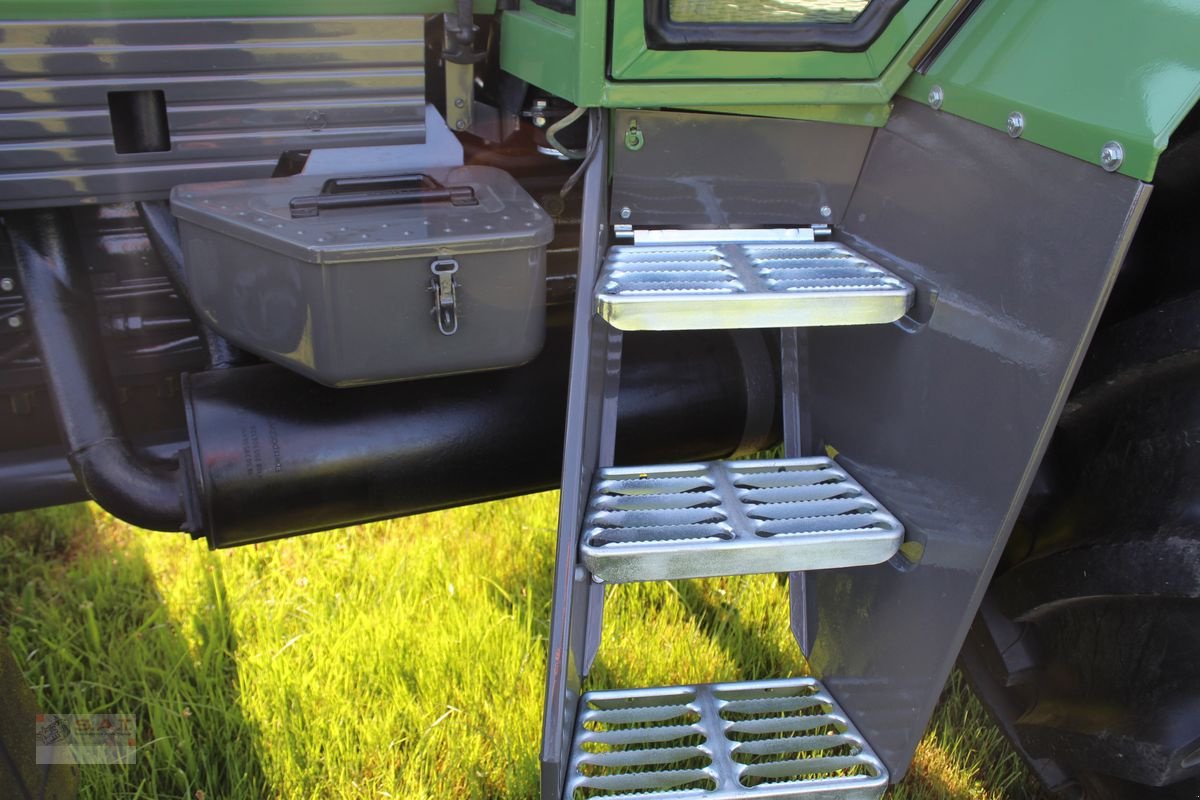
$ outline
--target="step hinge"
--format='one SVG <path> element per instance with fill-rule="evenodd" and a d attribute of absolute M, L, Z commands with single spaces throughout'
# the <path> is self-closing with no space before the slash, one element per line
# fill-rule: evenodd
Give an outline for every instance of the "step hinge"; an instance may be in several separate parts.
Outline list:
<path fill-rule="evenodd" d="M 634 245 L 667 245 L 743 243 L 803 243 L 824 240 L 832 235 L 831 227 L 826 224 L 816 224 L 809 226 L 774 228 L 710 228 L 680 229 L 637 229 L 629 224 L 619 224 L 612 226 L 616 239 L 632 240 Z"/>

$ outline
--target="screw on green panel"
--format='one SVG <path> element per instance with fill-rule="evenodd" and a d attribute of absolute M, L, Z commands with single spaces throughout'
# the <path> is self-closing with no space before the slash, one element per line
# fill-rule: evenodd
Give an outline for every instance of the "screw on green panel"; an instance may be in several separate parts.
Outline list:
<path fill-rule="evenodd" d="M 1120 168 L 1124 160 L 1124 148 L 1118 141 L 1109 141 L 1102 147 L 1100 158 L 1100 162 L 1103 169 L 1109 172 L 1113 172 Z"/>
<path fill-rule="evenodd" d="M 627 130 L 624 135 L 624 143 L 627 149 L 634 151 L 640 150 L 644 145 L 644 136 L 638 127 L 637 119 L 631 119 Z"/>

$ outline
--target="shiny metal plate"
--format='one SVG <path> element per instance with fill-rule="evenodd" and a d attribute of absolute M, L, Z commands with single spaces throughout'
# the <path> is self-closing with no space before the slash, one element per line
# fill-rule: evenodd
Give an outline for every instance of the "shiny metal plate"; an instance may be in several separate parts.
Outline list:
<path fill-rule="evenodd" d="M 71 20 L 52 3 L 45 3 L 47 20 L 4 21 L 0 41 L 0 209 L 164 199 L 177 184 L 270 177 L 283 151 L 338 147 L 418 145 L 425 141 L 425 22 L 420 15 Z M 118 151 L 114 130 L 122 116 L 111 109 L 112 95 L 132 91 L 160 93 L 168 149 Z"/>
<path fill-rule="evenodd" d="M 584 563 L 596 579 L 612 583 L 850 567 L 880 563 L 894 556 L 903 540 L 904 526 L 830 458 L 814 457 L 600 469 L 584 520 L 581 554 Z"/>
<path fill-rule="evenodd" d="M 701 244 L 612 246 L 596 286 L 596 310 L 601 317 L 620 330 L 684 330 L 849 325 L 893 322 L 905 314 L 913 299 L 913 286 L 838 242 L 747 243 L 731 242 Z"/>
<path fill-rule="evenodd" d="M 757 798 L 825 798 L 841 800 L 878 800 L 889 782 L 887 770 L 829 693 L 812 677 L 764 681 L 591 692 L 582 696 L 563 798 L 569 800 L 640 798 L 726 800 Z"/>

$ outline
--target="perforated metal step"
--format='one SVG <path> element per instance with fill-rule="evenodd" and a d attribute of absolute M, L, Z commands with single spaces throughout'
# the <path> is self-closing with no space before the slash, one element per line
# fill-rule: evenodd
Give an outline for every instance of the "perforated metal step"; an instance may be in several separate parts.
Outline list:
<path fill-rule="evenodd" d="M 825 798 L 841 800 L 877 800 L 887 787 L 888 773 L 865 740 L 818 681 L 808 678 L 593 692 L 581 697 L 563 800 L 654 798 L 658 800 L 737 800 L 755 798 Z"/>
<path fill-rule="evenodd" d="M 905 314 L 913 299 L 913 287 L 874 262 L 836 242 L 729 243 L 700 244 L 658 244 L 612 247 L 609 252 L 596 287 L 596 313 L 620 330 L 678 330 L 855 325 L 893 322 Z"/>
<path fill-rule="evenodd" d="M 895 554 L 903 540 L 903 525 L 829 457 L 812 458 L 714 462 L 674 465 L 605 468 L 598 471 L 585 518 L 581 550 L 582 560 L 597 579 L 613 583 L 861 566 L 883 562 Z"/>

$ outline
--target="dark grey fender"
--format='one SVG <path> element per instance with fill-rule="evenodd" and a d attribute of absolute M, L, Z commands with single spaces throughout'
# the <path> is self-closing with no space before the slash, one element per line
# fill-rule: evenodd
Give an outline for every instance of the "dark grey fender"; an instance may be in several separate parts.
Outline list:
<path fill-rule="evenodd" d="M 1149 194 L 1149 186 L 973 123 L 901 100 L 887 126 L 876 134 L 843 222 L 842 235 L 852 244 L 920 287 L 913 318 L 891 326 L 814 330 L 809 334 L 812 425 L 818 446 L 832 445 L 846 467 L 906 524 L 910 552 L 922 552 L 915 567 L 902 558 L 873 568 L 810 573 L 807 577 L 807 614 L 813 667 L 886 762 L 894 781 L 902 777 L 943 687 L 1031 482 Z"/>

